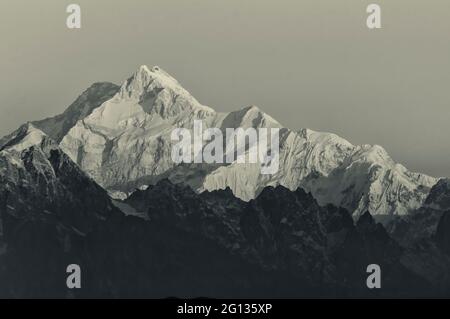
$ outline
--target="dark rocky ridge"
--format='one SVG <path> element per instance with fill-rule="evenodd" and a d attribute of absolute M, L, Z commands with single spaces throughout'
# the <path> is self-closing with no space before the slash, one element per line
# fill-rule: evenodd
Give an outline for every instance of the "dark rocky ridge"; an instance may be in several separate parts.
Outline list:
<path fill-rule="evenodd" d="M 450 179 L 440 179 L 437 184 L 433 186 L 425 202 L 425 206 L 431 206 L 439 209 L 446 209 L 450 208 Z"/>
<path fill-rule="evenodd" d="M 436 241 L 439 247 L 445 252 L 450 255 L 450 210 L 447 210 L 442 216 L 439 222 L 436 233 Z"/>
<path fill-rule="evenodd" d="M 381 224 L 375 222 L 369 213 L 364 214 L 355 225 L 348 211 L 331 206 L 319 207 L 313 197 L 301 190 L 292 192 L 282 187 L 267 188 L 253 201 L 246 203 L 234 198 L 230 189 L 197 195 L 188 187 L 174 185 L 166 180 L 144 191 L 136 191 L 126 202 L 138 210 L 147 212 L 151 223 L 158 224 L 162 228 L 174 228 L 211 240 L 231 253 L 262 269 L 280 272 L 297 281 L 307 283 L 310 295 L 317 294 L 321 296 L 361 296 L 365 297 L 388 296 L 404 297 L 409 296 L 425 296 L 441 294 L 427 280 L 409 269 L 401 260 L 405 250 L 391 238 Z M 366 266 L 372 263 L 379 264 L 383 270 L 383 289 L 379 291 L 369 291 L 366 286 Z"/>

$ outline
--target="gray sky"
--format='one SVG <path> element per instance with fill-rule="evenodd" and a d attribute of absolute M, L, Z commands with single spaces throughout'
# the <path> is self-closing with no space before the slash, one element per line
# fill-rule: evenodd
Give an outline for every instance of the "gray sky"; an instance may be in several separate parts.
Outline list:
<path fill-rule="evenodd" d="M 337 133 L 355 144 L 367 143 L 383 145 L 395 160 L 414 170 L 437 176 L 450 176 L 450 1 L 446 0 L 219 0 L 38 0 L 0 0 L 0 135 L 4 135 L 28 120 L 35 120 L 60 113 L 94 81 L 122 82 L 142 64 L 159 65 L 174 76 L 201 102 L 219 111 L 228 111 L 251 105 L 257 105 L 285 125 L 294 129 L 305 127 Z M 383 29 L 370 32 L 365 25 L 367 5 L 373 2 L 381 4 Z M 65 7 L 71 3 L 78 3 L 82 9 L 82 30 L 67 30 Z"/>

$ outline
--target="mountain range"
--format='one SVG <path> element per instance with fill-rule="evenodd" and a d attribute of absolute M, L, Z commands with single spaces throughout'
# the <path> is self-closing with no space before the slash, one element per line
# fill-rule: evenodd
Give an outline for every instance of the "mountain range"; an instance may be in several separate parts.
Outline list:
<path fill-rule="evenodd" d="M 228 113 L 221 113 L 201 104 L 171 76 L 160 68 L 142 66 L 120 86 L 110 83 L 94 83 L 62 114 L 52 118 L 27 123 L 0 140 L 0 297 L 163 297 L 172 296 L 245 297 L 362 296 L 367 297 L 450 296 L 450 182 L 410 171 L 393 161 L 381 146 L 362 145 L 356 146 L 333 134 L 301 129 L 296 131 L 286 128 L 255 106 Z M 260 175 L 260 164 L 175 164 L 171 158 L 171 131 L 176 128 L 192 128 L 194 120 L 202 120 L 205 127 L 230 128 L 255 128 L 274 127 L 280 129 L 280 170 L 274 175 Z M 65 266 L 76 262 L 87 271 L 85 289 L 79 292 L 68 291 L 65 285 Z M 382 265 L 384 288 L 380 292 L 368 290 L 365 285 L 366 267 L 370 262 Z"/>
<path fill-rule="evenodd" d="M 171 76 L 160 68 L 142 66 L 120 86 L 108 83 L 94 84 L 62 115 L 32 123 L 60 144 L 62 150 L 90 176 L 116 198 L 125 198 L 135 190 L 147 187 L 164 178 L 169 178 L 172 182 L 187 184 L 197 192 L 209 191 L 230 188 L 235 196 L 246 201 L 253 199 L 266 187 L 281 185 L 293 191 L 299 188 L 311 193 L 321 205 L 331 204 L 348 209 L 357 217 L 367 211 L 374 215 L 404 215 L 413 210 L 421 207 L 431 188 L 438 180 L 423 174 L 412 172 L 400 164 L 394 162 L 384 149 L 377 145 L 355 145 L 331 133 L 316 132 L 308 129 L 293 130 L 286 128 L 255 106 L 246 107 L 232 113 L 221 113 L 201 104 Z M 225 128 L 280 128 L 280 169 L 275 175 L 260 175 L 260 164 L 204 164 L 176 165 L 171 158 L 171 132 L 176 128 L 193 129 L 193 120 L 202 120 L 204 127 L 218 127 L 225 133 Z"/>

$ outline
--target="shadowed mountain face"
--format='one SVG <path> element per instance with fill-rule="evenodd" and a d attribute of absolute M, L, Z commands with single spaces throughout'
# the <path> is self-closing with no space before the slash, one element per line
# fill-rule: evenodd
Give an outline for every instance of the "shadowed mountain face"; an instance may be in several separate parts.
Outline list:
<path fill-rule="evenodd" d="M 440 179 L 433 187 L 430 192 L 425 202 L 425 206 L 429 206 L 441 210 L 450 209 L 450 179 Z"/>
<path fill-rule="evenodd" d="M 405 250 L 392 239 L 381 224 L 376 223 L 369 213 L 364 214 L 355 225 L 348 211 L 331 206 L 320 207 L 312 196 L 301 190 L 292 192 L 282 187 L 267 188 L 254 200 L 247 203 L 235 198 L 230 189 L 197 195 L 189 187 L 177 186 L 166 180 L 144 191 L 136 191 L 126 202 L 138 211 L 147 213 L 151 224 L 156 224 L 162 229 L 175 229 L 198 236 L 214 242 L 232 254 L 261 269 L 285 274 L 295 281 L 305 283 L 310 295 L 331 296 L 404 296 L 427 296 L 442 293 L 418 273 L 413 271 L 402 262 Z M 383 270 L 383 291 L 368 291 L 366 284 L 366 267 L 373 263 L 379 264 Z M 296 291 L 305 293 L 302 289 Z"/>
<path fill-rule="evenodd" d="M 437 226 L 436 233 L 436 241 L 439 247 L 443 250 L 450 255 L 450 179 L 442 179 L 434 186 L 429 196 L 426 201 L 426 205 L 429 207 L 432 207 L 442 212 L 441 217 Z"/>
<path fill-rule="evenodd" d="M 445 252 L 450 255 L 450 210 L 447 210 L 442 216 L 440 220 L 437 228 L 436 237 L 436 241 L 439 247 Z"/>
<path fill-rule="evenodd" d="M 4 218 L 21 219 L 26 220 L 41 219 L 66 225 L 81 233 L 89 231 L 94 221 L 104 219 L 114 209 L 106 192 L 82 171 L 59 147 L 54 141 L 31 124 L 26 124 L 13 133 L 11 140 L 0 147 L 0 190 L 3 195 L 5 210 Z M 8 226 L 3 235 L 8 236 Z"/>

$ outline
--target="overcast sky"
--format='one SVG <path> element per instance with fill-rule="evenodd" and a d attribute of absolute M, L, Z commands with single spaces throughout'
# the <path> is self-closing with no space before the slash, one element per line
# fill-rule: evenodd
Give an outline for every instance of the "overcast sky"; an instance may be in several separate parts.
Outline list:
<path fill-rule="evenodd" d="M 219 111 L 235 110 L 248 105 L 257 105 L 286 126 L 295 129 L 306 127 L 336 133 L 355 144 L 379 144 L 386 148 L 393 158 L 413 170 L 437 176 L 450 176 L 450 0 L 270 0 L 71 0 L 0 0 L 0 135 L 5 135 L 25 121 L 39 119 L 60 113 L 93 82 L 101 81 L 122 82 L 142 64 L 158 65 L 170 73 L 201 102 Z M 366 28 L 366 6 L 373 2 L 381 4 L 383 29 L 374 31 Z M 69 30 L 66 26 L 66 5 L 77 2 L 82 8 L 82 30 Z"/>

